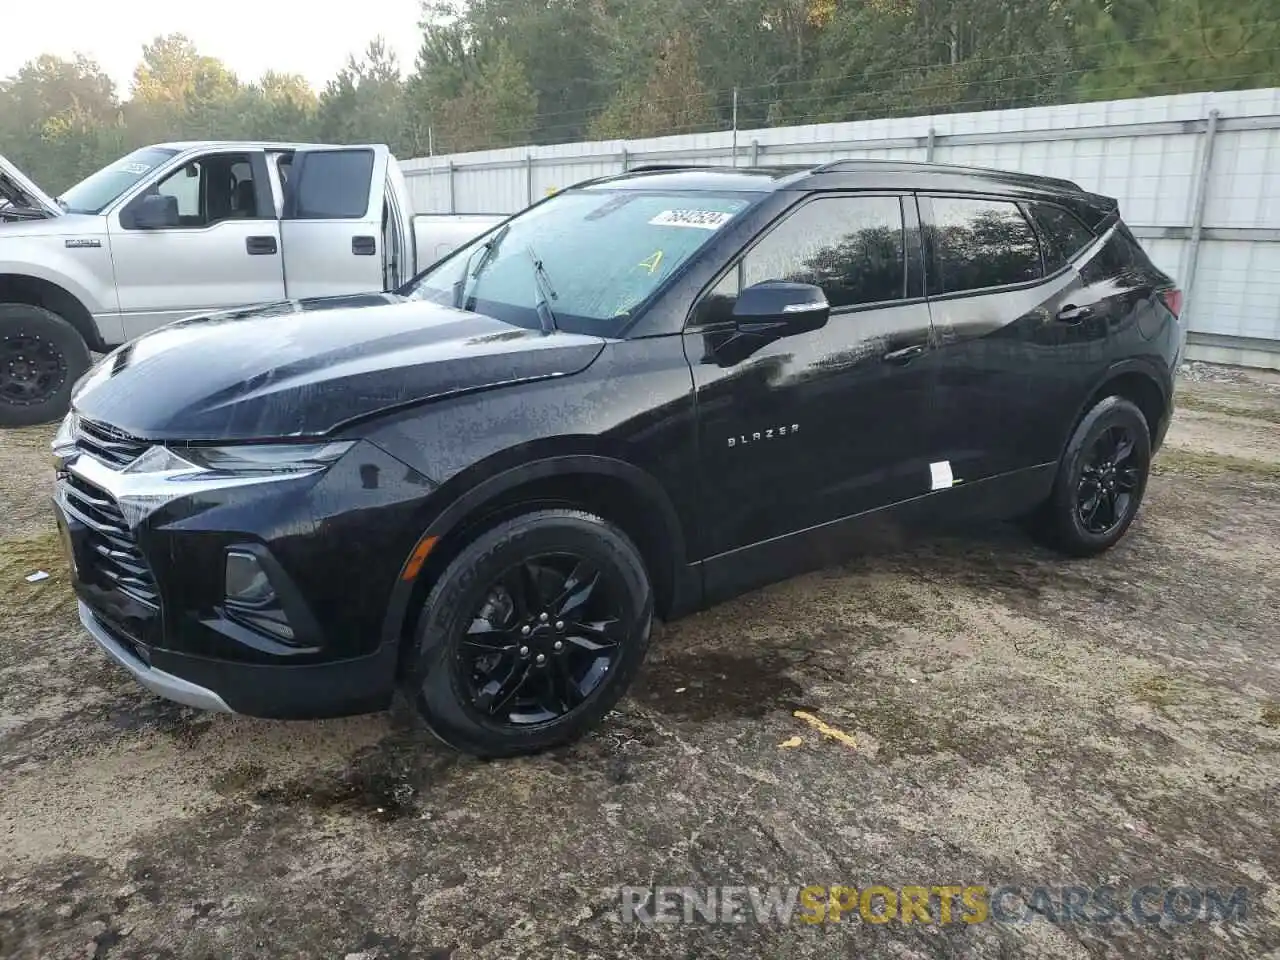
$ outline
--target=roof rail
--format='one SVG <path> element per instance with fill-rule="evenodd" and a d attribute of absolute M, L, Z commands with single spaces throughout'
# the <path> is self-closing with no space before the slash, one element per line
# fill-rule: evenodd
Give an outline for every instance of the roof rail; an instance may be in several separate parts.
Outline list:
<path fill-rule="evenodd" d="M 718 169 L 717 165 L 690 163 L 650 163 L 637 166 L 630 167 L 624 172 L 629 173 L 669 170 L 710 169 Z"/>
<path fill-rule="evenodd" d="M 913 161 L 889 159 L 845 158 L 827 162 L 814 168 L 813 173 L 827 172 L 856 171 L 858 167 L 878 164 L 901 167 L 917 167 L 925 169 L 961 171 L 977 175 L 983 175 L 1007 181 L 1033 184 L 1052 185 L 1078 192 L 1083 189 L 1075 182 L 1062 178 L 973 166 L 940 163 L 928 161 Z"/>

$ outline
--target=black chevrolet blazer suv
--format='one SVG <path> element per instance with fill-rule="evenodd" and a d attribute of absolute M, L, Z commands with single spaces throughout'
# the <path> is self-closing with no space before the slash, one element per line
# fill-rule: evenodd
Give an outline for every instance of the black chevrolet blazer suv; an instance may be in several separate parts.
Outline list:
<path fill-rule="evenodd" d="M 1177 286 L 1146 257 L 1111 201 L 1065 181 L 967 168 L 848 160 L 807 168 L 645 168 L 581 184 L 534 205 L 434 265 L 396 292 L 288 302 L 178 321 L 115 350 L 84 376 L 54 443 L 57 512 L 84 627 L 98 644 L 151 691 L 192 706 L 266 717 L 311 718 L 380 710 L 401 690 L 433 732 L 460 751 L 511 756 L 568 742 L 598 722 L 628 688 L 647 649 L 653 617 L 670 619 L 830 560 L 877 537 L 956 518 L 1020 518 L 1044 541 L 1073 556 L 1109 549 L 1132 523 L 1172 410 L 1174 373 L 1185 341 Z"/>

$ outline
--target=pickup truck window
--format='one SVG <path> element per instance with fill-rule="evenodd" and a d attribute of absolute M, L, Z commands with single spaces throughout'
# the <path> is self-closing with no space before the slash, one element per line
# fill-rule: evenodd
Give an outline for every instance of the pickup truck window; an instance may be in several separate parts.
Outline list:
<path fill-rule="evenodd" d="M 286 197 L 285 215 L 287 219 L 349 219 L 364 218 L 369 204 L 374 155 L 370 149 L 326 150 L 306 154 L 292 164 L 305 169 L 305 175 L 285 177 Z M 290 185 L 297 182 L 296 190 Z"/>
<path fill-rule="evenodd" d="M 542 263 L 543 275 L 556 295 L 548 303 L 560 328 L 576 332 L 608 334 L 623 324 L 666 280 L 752 201 L 752 195 L 734 194 L 622 191 L 595 188 L 563 192 L 515 217 L 504 227 L 464 246 L 410 285 L 408 296 L 485 313 L 522 326 L 539 328 L 537 307 L 544 285 L 537 278 L 535 259 Z M 485 244 L 492 238 L 498 241 L 486 255 Z"/>
<path fill-rule="evenodd" d="M 153 192 L 175 197 L 177 201 L 180 227 L 201 228 L 227 219 L 258 219 L 257 199 L 250 158 L 247 154 L 217 154 L 202 157 L 183 166 L 156 185 Z"/>
<path fill-rule="evenodd" d="M 136 151 L 97 171 L 71 188 L 62 195 L 60 202 L 69 213 L 97 215 L 153 170 L 175 156 L 177 151 L 169 148 L 147 147 Z"/>

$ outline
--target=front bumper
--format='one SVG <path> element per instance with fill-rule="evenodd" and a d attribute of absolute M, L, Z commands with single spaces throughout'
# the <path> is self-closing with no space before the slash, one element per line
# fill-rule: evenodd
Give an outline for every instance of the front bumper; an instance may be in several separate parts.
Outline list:
<path fill-rule="evenodd" d="M 81 624 L 104 652 L 145 688 L 164 698 L 202 710 L 230 713 L 231 709 L 217 693 L 149 665 L 126 649 L 97 618 L 86 603 L 79 601 L 78 607 Z"/>
<path fill-rule="evenodd" d="M 373 444 L 360 443 L 327 470 L 302 478 L 263 483 L 203 484 L 169 498 L 137 496 L 137 477 L 82 452 L 59 462 L 56 503 L 83 626 L 109 657 L 155 694 L 200 709 L 286 719 L 310 719 L 370 712 L 386 708 L 394 691 L 400 644 L 384 630 L 389 599 L 416 540 L 417 523 L 433 485 Z M 292 640 L 270 635 L 235 616 L 223 591 L 226 556 L 231 550 L 263 555 L 293 633 Z"/>

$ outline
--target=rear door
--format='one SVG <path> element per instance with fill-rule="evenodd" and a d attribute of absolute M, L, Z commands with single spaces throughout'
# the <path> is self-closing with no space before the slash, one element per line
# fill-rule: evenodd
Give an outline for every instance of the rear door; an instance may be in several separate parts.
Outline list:
<path fill-rule="evenodd" d="M 1090 374 L 1089 342 L 1099 334 L 1093 325 L 1076 323 L 1069 309 L 1081 283 L 1074 269 L 1066 262 L 1046 262 L 1025 206 L 1008 197 L 940 194 L 919 196 L 929 255 L 930 310 L 937 341 L 937 411 L 932 442 L 933 460 L 946 464 L 944 471 L 957 486 L 1055 461 L 1061 452 L 1056 429 L 1063 396 L 1074 391 Z"/>
<path fill-rule="evenodd" d="M 286 291 L 290 298 L 318 297 L 380 291 L 384 289 L 383 246 L 384 205 L 389 156 L 386 146 L 362 146 L 302 149 L 294 154 L 285 185 L 281 230 Z"/>

